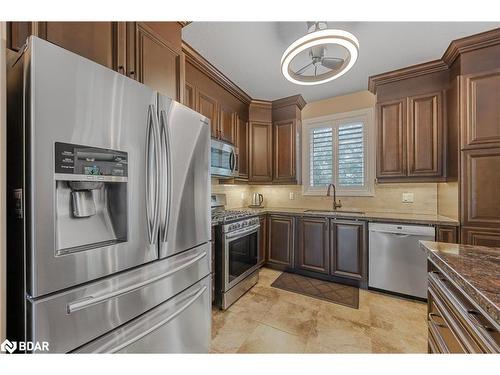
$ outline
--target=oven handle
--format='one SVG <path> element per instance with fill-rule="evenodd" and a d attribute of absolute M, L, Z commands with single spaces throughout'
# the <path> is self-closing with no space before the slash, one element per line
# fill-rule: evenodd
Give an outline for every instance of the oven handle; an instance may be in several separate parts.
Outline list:
<path fill-rule="evenodd" d="M 239 230 L 231 233 L 225 234 L 225 239 L 231 239 L 243 237 L 247 235 L 257 231 L 259 229 L 260 225 L 261 224 L 258 224 L 251 227 Z"/>

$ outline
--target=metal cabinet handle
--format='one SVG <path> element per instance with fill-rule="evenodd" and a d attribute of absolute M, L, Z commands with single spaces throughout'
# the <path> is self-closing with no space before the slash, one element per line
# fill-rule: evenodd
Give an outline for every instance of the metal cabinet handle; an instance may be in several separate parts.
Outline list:
<path fill-rule="evenodd" d="M 439 327 L 448 329 L 450 328 L 446 325 L 442 323 L 439 323 L 434 320 L 434 317 L 437 317 L 442 319 L 443 318 L 439 315 L 431 312 L 428 315 L 429 320 L 434 324 Z"/>
<path fill-rule="evenodd" d="M 480 312 L 474 309 L 467 309 L 467 314 L 473 323 L 477 326 L 487 331 L 495 331 L 494 328 L 489 325 L 485 325 L 480 322 L 477 317 L 482 315 Z"/>
<path fill-rule="evenodd" d="M 160 275 L 142 282 L 136 283 L 124 288 L 98 296 L 94 296 L 90 295 L 67 304 L 67 313 L 70 314 L 75 312 L 103 302 L 123 295 L 142 288 L 148 285 L 163 279 L 188 267 L 207 256 L 207 252 L 205 251 L 182 264 Z"/>
<path fill-rule="evenodd" d="M 207 290 L 207 286 L 203 286 L 203 287 L 194 292 L 189 300 L 176 311 L 150 328 L 144 331 L 136 337 L 132 338 L 113 348 L 109 350 L 110 353 L 114 353 L 138 341 L 152 332 L 153 332 L 169 322 L 174 319 L 190 306 Z"/>

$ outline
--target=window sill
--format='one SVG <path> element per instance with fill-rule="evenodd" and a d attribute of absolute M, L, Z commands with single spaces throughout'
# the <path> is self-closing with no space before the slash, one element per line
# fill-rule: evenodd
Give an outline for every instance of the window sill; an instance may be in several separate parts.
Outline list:
<path fill-rule="evenodd" d="M 374 191 L 366 190 L 352 190 L 348 191 L 344 190 L 337 190 L 336 195 L 338 197 L 374 197 L 375 195 Z M 326 196 L 327 192 L 327 188 L 321 189 L 311 189 L 303 188 L 302 194 L 306 196 Z"/>

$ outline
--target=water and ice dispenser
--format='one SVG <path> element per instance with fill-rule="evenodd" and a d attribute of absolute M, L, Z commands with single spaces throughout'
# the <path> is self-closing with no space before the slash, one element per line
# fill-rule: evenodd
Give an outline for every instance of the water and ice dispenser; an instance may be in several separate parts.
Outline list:
<path fill-rule="evenodd" d="M 127 197 L 128 161 L 126 152 L 58 142 L 55 146 L 55 187 L 56 205 L 55 209 L 56 219 L 55 235 L 56 241 L 56 256 L 111 245 L 115 243 L 127 241 L 127 224 L 128 202 Z"/>

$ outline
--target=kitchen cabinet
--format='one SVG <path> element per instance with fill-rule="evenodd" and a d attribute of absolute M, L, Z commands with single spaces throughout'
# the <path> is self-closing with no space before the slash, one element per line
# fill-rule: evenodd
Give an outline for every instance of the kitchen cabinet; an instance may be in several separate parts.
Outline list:
<path fill-rule="evenodd" d="M 500 353 L 500 334 L 497 324 L 488 317 L 477 304 L 458 287 L 453 280 L 442 272 L 430 259 L 428 265 L 428 299 L 427 303 L 428 347 L 429 353 Z"/>
<path fill-rule="evenodd" d="M 293 183 L 296 179 L 296 120 L 289 120 L 277 121 L 273 123 L 273 182 L 280 183 Z"/>
<path fill-rule="evenodd" d="M 366 223 L 349 220 L 342 220 L 330 219 L 330 229 L 331 275 L 358 280 L 366 280 L 367 272 L 367 264 L 366 260 L 367 256 L 366 241 Z"/>
<path fill-rule="evenodd" d="M 216 100 L 209 95 L 198 89 L 196 91 L 196 111 L 197 111 L 210 120 L 211 128 L 211 136 L 217 139 L 219 135 L 219 131 L 218 120 L 219 122 L 218 113 L 218 104 Z"/>
<path fill-rule="evenodd" d="M 180 37 L 182 25 L 174 22 L 133 22 L 128 25 L 127 51 L 133 51 L 133 56 L 129 56 L 127 72 L 127 75 L 171 98 L 180 101 L 181 88 L 184 84 L 184 80 L 181 76 L 181 44 Z"/>
<path fill-rule="evenodd" d="M 464 75 L 461 78 L 461 94 L 463 106 L 462 133 L 462 148 L 471 148 L 500 147 L 500 108 L 498 104 L 500 101 L 500 62 L 496 68 Z"/>
<path fill-rule="evenodd" d="M 232 144 L 236 144 L 236 113 L 229 107 L 221 103 L 219 106 L 219 122 L 218 120 L 219 128 L 219 138 L 224 141 Z"/>
<path fill-rule="evenodd" d="M 272 170 L 272 122 L 250 121 L 249 126 L 249 180 L 252 182 L 272 182 L 273 177 Z"/>
<path fill-rule="evenodd" d="M 259 218 L 260 227 L 259 230 L 259 246 L 258 263 L 259 265 L 263 265 L 265 263 L 266 259 L 268 240 L 267 219 L 267 215 L 260 215 Z"/>
<path fill-rule="evenodd" d="M 403 179 L 406 175 L 406 149 L 407 145 L 406 140 L 406 99 L 398 99 L 377 104 L 378 128 L 377 157 L 377 179 L 398 177 Z"/>
<path fill-rule="evenodd" d="M 329 221 L 327 218 L 315 217 L 302 217 L 297 219 L 297 244 L 296 268 L 303 270 L 316 272 L 325 274 L 329 274 L 330 266 L 330 252 L 329 235 L 328 231 L 329 227 Z"/>
<path fill-rule="evenodd" d="M 184 99 L 183 104 L 190 108 L 194 110 L 196 110 L 196 103 L 195 90 L 194 86 L 190 84 L 187 82 L 185 82 L 184 97 Z"/>
<path fill-rule="evenodd" d="M 466 244 L 472 245 L 479 246 L 500 247 L 500 230 L 491 228 L 464 227 L 461 227 L 461 243 Z"/>
<path fill-rule="evenodd" d="M 440 226 L 436 226 L 436 236 L 435 240 L 438 242 L 453 243 L 459 243 L 458 236 L 458 228 L 455 226 L 444 226 L 438 225 Z"/>
<path fill-rule="evenodd" d="M 377 148 L 377 179 L 381 182 L 441 181 L 444 175 L 443 169 L 444 159 L 443 146 L 444 142 L 443 137 L 444 123 L 443 92 L 439 91 L 378 102 L 377 108 L 378 143 Z"/>
<path fill-rule="evenodd" d="M 240 118 L 240 116 L 236 116 L 236 145 L 238 149 L 238 163 L 239 179 L 248 179 L 249 175 L 248 145 L 249 137 L 249 127 L 248 123 Z"/>
<path fill-rule="evenodd" d="M 293 269 L 294 237 L 294 232 L 295 228 L 293 216 L 275 215 L 270 215 L 268 223 L 269 234 L 268 251 L 266 262 L 270 265 L 282 269 Z"/>

